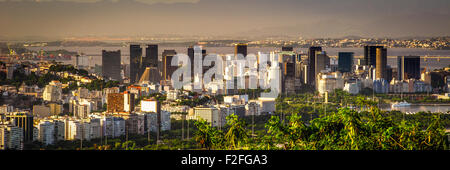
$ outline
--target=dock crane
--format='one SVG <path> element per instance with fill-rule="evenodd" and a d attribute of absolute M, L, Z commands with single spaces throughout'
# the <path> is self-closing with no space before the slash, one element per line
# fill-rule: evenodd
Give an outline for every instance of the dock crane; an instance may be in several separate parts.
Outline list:
<path fill-rule="evenodd" d="M 7 46 L 9 51 L 9 55 L 13 56 L 17 55 L 15 51 L 11 48 L 10 49 L 10 44 L 7 44 Z"/>

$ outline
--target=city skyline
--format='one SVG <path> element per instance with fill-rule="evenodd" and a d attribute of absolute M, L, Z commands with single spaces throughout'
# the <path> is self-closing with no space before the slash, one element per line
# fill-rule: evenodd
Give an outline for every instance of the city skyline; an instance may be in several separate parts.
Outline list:
<path fill-rule="evenodd" d="M 0 0 L 0 20 L 3 26 L 0 30 L 0 151 L 10 150 L 170 150 L 189 154 L 170 153 L 171 157 L 146 158 L 166 167 L 159 159 L 166 160 L 177 167 L 213 167 L 216 159 L 220 166 L 273 167 L 295 161 L 264 153 L 268 150 L 356 151 L 385 150 L 437 150 L 448 151 L 450 147 L 450 55 L 450 1 L 445 0 L 180 0 Z M 213 153 L 218 150 L 227 156 L 200 156 L 206 153 Z M 228 150 L 239 150 L 238 155 L 228 155 Z M 198 150 L 203 154 L 190 154 Z"/>
<path fill-rule="evenodd" d="M 343 1 L 321 0 L 317 1 L 305 0 L 298 1 L 292 0 L 273 1 L 269 0 L 174 0 L 170 1 L 152 0 L 136 0 L 132 1 L 116 0 L 41 0 L 37 1 L 17 0 L 0 0 L 0 20 L 8 24 L 0 32 L 0 38 L 44 37 L 55 38 L 77 36 L 142 36 L 167 34 L 185 36 L 216 36 L 243 37 L 288 36 L 311 38 L 335 38 L 349 36 L 376 37 L 417 37 L 448 36 L 450 25 L 448 9 L 450 2 L 443 0 L 421 1 L 407 1 L 403 0 L 389 1 L 377 1 L 367 0 L 363 1 L 347 0 Z"/>

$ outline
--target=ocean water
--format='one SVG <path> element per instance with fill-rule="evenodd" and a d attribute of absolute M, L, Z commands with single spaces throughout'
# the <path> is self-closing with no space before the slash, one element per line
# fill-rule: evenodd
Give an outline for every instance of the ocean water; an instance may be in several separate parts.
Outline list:
<path fill-rule="evenodd" d="M 412 105 L 408 107 L 399 107 L 395 108 L 387 107 L 383 107 L 380 109 L 387 111 L 393 110 L 397 110 L 406 113 L 411 113 L 409 112 L 416 113 L 422 111 L 426 112 L 431 111 L 429 112 L 435 113 L 439 112 L 442 113 L 446 113 L 450 111 L 450 105 L 422 105 L 418 104 L 420 105 Z"/>
<path fill-rule="evenodd" d="M 101 56 L 102 50 L 121 50 L 123 64 L 129 64 L 129 47 L 30 47 L 27 49 L 34 50 L 40 50 L 51 51 L 55 50 L 64 49 L 70 51 L 83 53 L 91 57 L 89 62 L 91 66 L 97 65 L 101 65 Z M 408 55 L 419 56 L 427 56 L 450 57 L 450 50 L 436 50 L 416 48 L 388 48 L 387 53 L 388 56 L 404 56 Z M 434 58 L 432 59 L 428 59 L 427 61 L 421 60 L 421 68 L 427 67 L 429 69 L 439 69 L 444 67 L 450 65 L 450 58 L 441 58 L 439 62 L 438 60 Z M 356 56 L 364 56 L 364 48 L 323 48 L 324 52 L 325 50 L 329 56 L 337 56 L 338 52 L 354 52 Z M 205 47 L 207 53 L 226 54 L 234 54 L 234 47 Z M 187 54 L 187 47 L 180 46 L 174 47 L 170 46 L 159 46 L 159 56 L 165 50 L 173 49 L 178 53 L 182 53 Z M 268 52 L 276 50 L 280 50 L 280 48 L 270 47 L 248 47 L 248 53 L 258 54 L 256 52 Z M 397 61 L 395 57 L 388 57 L 388 64 L 393 68 L 397 68 Z M 306 54 L 308 49 L 306 48 L 296 48 L 295 51 Z M 71 64 L 71 61 L 63 61 L 67 64 Z M 145 48 L 143 48 L 143 54 L 145 54 Z"/>

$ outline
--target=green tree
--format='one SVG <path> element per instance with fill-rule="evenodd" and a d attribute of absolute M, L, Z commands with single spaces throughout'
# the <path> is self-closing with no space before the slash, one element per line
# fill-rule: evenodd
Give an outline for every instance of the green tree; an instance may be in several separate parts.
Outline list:
<path fill-rule="evenodd" d="M 215 147 L 219 149 L 222 145 L 223 134 L 218 130 L 214 127 L 210 127 L 212 125 L 205 120 L 201 119 L 197 121 L 193 124 L 196 126 L 197 130 L 194 134 L 195 136 L 195 140 L 200 144 L 202 148 L 211 149 Z"/>
<path fill-rule="evenodd" d="M 239 120 L 237 115 L 233 114 L 228 116 L 227 117 L 227 126 L 229 126 L 228 132 L 226 133 L 225 138 L 228 144 L 229 144 L 229 148 L 236 149 L 242 146 L 241 145 L 241 144 L 246 142 L 248 137 L 248 134 L 245 128 L 245 122 L 241 120 Z"/>

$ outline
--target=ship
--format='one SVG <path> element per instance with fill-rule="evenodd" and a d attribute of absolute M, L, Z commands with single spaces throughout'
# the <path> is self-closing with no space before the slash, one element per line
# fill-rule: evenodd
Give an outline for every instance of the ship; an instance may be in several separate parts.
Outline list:
<path fill-rule="evenodd" d="M 392 107 L 407 107 L 411 106 L 411 104 L 405 101 L 401 102 L 397 102 L 392 104 Z"/>

